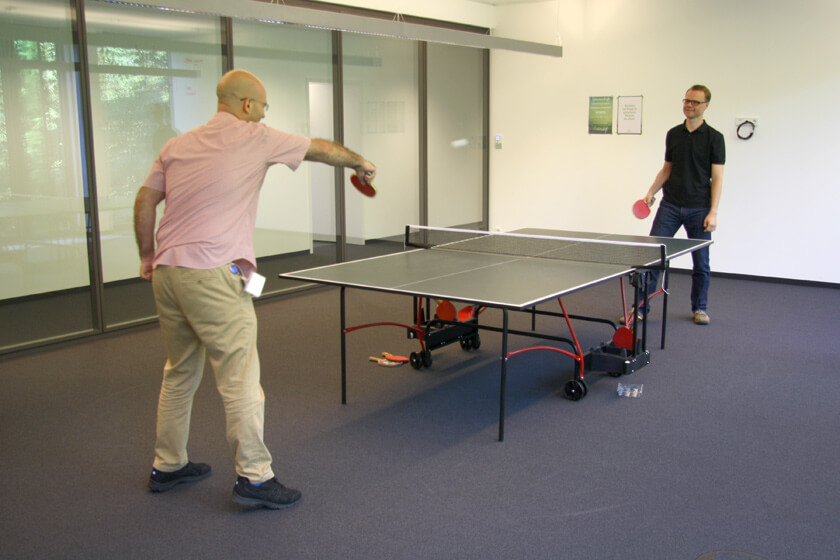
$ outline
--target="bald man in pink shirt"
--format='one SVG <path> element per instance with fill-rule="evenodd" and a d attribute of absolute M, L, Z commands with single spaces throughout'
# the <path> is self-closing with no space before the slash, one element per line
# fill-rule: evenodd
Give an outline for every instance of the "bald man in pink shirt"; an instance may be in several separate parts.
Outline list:
<path fill-rule="evenodd" d="M 135 199 L 135 232 L 141 260 L 140 277 L 152 282 L 158 314 L 167 354 L 158 406 L 155 453 L 149 487 L 152 492 L 164 492 L 180 483 L 200 481 L 210 475 L 210 465 L 190 462 L 187 451 L 192 403 L 208 356 L 225 409 L 227 439 L 234 452 L 237 478 L 233 491 L 233 502 L 250 507 L 284 508 L 299 502 L 301 493 L 278 482 L 272 469 L 270 453 L 263 442 L 264 402 L 256 343 L 257 323 L 251 296 L 243 288 L 257 268 L 253 240 L 259 193 L 269 166 L 282 164 L 295 171 L 304 160 L 351 168 L 368 183 L 373 181 L 377 168 L 368 160 L 333 142 L 285 133 L 260 123 L 268 107 L 265 87 L 255 75 L 237 69 L 223 75 L 217 86 L 218 110 L 208 123 L 166 142 Z M 165 211 L 155 235 L 156 206 L 165 200 Z"/>

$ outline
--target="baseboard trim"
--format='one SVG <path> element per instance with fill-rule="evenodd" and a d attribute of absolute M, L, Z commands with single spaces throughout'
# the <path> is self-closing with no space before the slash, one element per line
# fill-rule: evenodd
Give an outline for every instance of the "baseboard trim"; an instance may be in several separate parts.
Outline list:
<path fill-rule="evenodd" d="M 817 281 L 776 277 L 761 276 L 733 273 L 720 272 L 712 271 L 712 278 L 723 278 L 761 282 L 823 288 L 834 289 L 840 289 L 840 283 L 825 282 Z M 691 269 L 681 268 L 670 268 L 671 272 L 689 275 L 693 272 Z"/>

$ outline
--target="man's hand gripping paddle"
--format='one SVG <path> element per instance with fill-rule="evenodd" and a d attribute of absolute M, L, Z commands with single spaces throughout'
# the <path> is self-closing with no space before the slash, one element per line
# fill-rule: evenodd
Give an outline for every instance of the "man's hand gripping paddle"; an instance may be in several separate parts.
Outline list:
<path fill-rule="evenodd" d="M 376 195 L 377 191 L 373 184 L 368 182 L 367 178 L 363 179 L 358 176 L 357 174 L 353 174 L 350 179 L 353 186 L 361 193 L 365 196 L 373 198 Z"/>
<path fill-rule="evenodd" d="M 633 205 L 632 210 L 635 217 L 639 219 L 645 219 L 650 215 L 651 211 L 650 207 L 645 203 L 644 199 L 638 199 Z M 651 205 L 656 201 L 654 196 L 651 200 Z"/>

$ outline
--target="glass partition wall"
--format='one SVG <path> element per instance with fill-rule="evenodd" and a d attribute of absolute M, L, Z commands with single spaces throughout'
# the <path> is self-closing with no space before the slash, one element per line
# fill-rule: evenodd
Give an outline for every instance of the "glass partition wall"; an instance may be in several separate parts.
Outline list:
<path fill-rule="evenodd" d="M 0 320 L 2 325 L 0 349 L 40 339 L 53 339 L 67 333 L 87 332 L 93 329 L 91 278 L 87 240 L 89 221 L 86 211 L 90 195 L 84 177 L 82 135 L 79 115 L 78 76 L 76 71 L 69 2 L 56 0 L 0 1 L 0 171 Z"/>
<path fill-rule="evenodd" d="M 265 82 L 270 105 L 265 124 L 302 135 L 337 140 L 378 165 L 377 198 L 365 199 L 349 185 L 349 172 L 307 162 L 294 173 L 278 165 L 269 171 L 261 195 L 255 239 L 260 271 L 268 280 L 263 298 L 300 287 L 276 278 L 280 272 L 401 250 L 405 224 L 486 227 L 486 118 L 487 51 L 207 15 L 92 0 L 83 3 L 83 11 L 71 0 L 0 0 L 0 307 L 0 354 L 154 320 L 156 314 L 150 285 L 138 278 L 139 264 L 133 231 L 133 200 L 161 146 L 171 137 L 207 122 L 216 110 L 215 87 L 225 68 L 250 69 Z"/>
<path fill-rule="evenodd" d="M 360 197 L 352 188 L 347 192 L 345 205 L 347 254 L 350 259 L 366 256 L 377 250 L 389 251 L 389 245 L 396 243 L 401 247 L 405 225 L 420 222 L 419 137 L 418 43 L 350 33 L 343 35 L 343 110 L 345 127 L 344 142 L 350 148 L 356 147 L 377 165 L 378 192 L 375 198 Z M 347 170 L 346 185 L 351 173 Z"/>
<path fill-rule="evenodd" d="M 87 2 L 86 19 L 95 175 L 104 295 L 104 326 L 109 327 L 156 314 L 151 285 L 137 277 L 140 265 L 134 237 L 133 222 L 134 199 L 161 147 L 170 138 L 205 123 L 216 111 L 215 87 L 222 72 L 222 59 L 219 41 L 221 35 L 219 18 L 148 9 L 104 2 Z M 162 216 L 163 204 L 157 209 Z"/>
<path fill-rule="evenodd" d="M 427 176 L 428 225 L 440 227 L 456 226 L 473 229 L 485 227 L 487 210 L 485 206 L 487 152 L 486 103 L 484 99 L 487 89 L 486 79 L 487 51 L 442 44 L 427 44 L 427 104 L 428 154 Z"/>

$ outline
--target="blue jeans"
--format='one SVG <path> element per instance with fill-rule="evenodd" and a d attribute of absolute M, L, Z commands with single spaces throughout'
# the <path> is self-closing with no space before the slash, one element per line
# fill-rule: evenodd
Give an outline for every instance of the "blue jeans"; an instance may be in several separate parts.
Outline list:
<path fill-rule="evenodd" d="M 682 226 L 685 230 L 688 238 L 695 239 L 711 240 L 711 232 L 704 231 L 704 221 L 710 210 L 709 208 L 699 208 L 681 207 L 664 201 L 660 204 L 650 231 L 650 236 L 673 237 Z M 707 246 L 692 253 L 693 265 L 691 300 L 692 311 L 706 310 L 708 301 L 708 291 L 710 280 L 709 246 Z M 652 271 L 648 284 L 648 294 L 655 292 L 658 276 L 658 271 Z"/>

